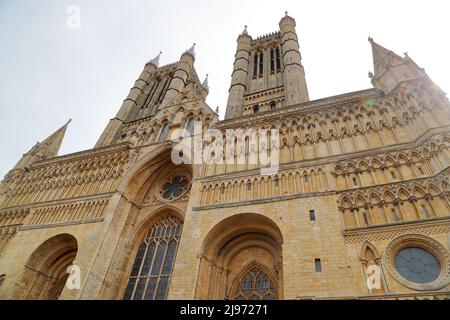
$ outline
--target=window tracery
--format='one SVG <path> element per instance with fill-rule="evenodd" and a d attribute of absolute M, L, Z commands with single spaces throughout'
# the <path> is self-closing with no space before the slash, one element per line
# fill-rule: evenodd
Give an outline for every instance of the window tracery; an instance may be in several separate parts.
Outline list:
<path fill-rule="evenodd" d="M 238 300 L 275 300 L 277 297 L 275 284 L 269 275 L 258 266 L 253 266 L 250 270 L 245 273 L 237 282 L 233 294 L 233 299 Z"/>
<path fill-rule="evenodd" d="M 162 300 L 166 299 L 171 276 L 174 263 L 182 230 L 182 221 L 173 216 L 169 216 L 160 220 L 150 228 L 145 238 L 139 246 L 124 295 L 124 300 Z"/>

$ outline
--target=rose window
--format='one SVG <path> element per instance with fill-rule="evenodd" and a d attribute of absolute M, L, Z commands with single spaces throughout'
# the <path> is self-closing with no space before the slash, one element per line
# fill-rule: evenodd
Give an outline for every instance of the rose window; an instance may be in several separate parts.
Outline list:
<path fill-rule="evenodd" d="M 188 177 L 186 176 L 179 175 L 172 178 L 163 184 L 160 190 L 160 195 L 163 199 L 168 200 L 172 200 L 180 198 L 183 195 L 187 192 L 190 186 L 190 181 Z"/>
<path fill-rule="evenodd" d="M 428 251 L 421 248 L 410 247 L 400 250 L 395 257 L 395 266 L 398 272 L 405 278 L 410 281 L 417 283 L 429 283 L 437 279 L 441 271 L 441 267 L 436 257 Z"/>

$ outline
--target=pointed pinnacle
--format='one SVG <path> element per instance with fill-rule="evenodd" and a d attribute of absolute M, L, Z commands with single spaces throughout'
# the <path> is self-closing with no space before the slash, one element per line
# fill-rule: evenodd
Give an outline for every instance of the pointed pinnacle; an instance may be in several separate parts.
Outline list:
<path fill-rule="evenodd" d="M 194 56 L 195 56 L 195 49 L 196 43 L 193 43 L 193 45 L 191 47 L 187 52 L 188 53 Z"/>
<path fill-rule="evenodd" d="M 209 91 L 208 78 L 209 75 L 207 73 L 206 76 L 202 84 L 202 87 L 206 89 L 208 91 Z"/>
<path fill-rule="evenodd" d="M 161 54 L 162 54 L 162 51 L 160 51 L 158 55 L 150 61 L 148 63 L 152 64 L 157 67 L 159 66 L 159 62 Z"/>

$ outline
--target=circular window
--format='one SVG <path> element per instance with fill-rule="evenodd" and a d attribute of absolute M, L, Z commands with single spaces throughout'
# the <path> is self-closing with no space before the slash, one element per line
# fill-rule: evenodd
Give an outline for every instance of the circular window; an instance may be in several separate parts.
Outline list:
<path fill-rule="evenodd" d="M 407 280 L 417 283 L 429 283 L 437 279 L 441 271 L 440 263 L 434 255 L 428 251 L 417 247 L 412 247 L 408 248 L 404 248 L 397 253 L 394 260 L 396 270 Z"/>
<path fill-rule="evenodd" d="M 444 287 L 450 283 L 450 257 L 446 248 L 438 241 L 430 237 L 419 234 L 406 234 L 398 237 L 391 241 L 387 247 L 385 253 L 385 258 L 387 270 L 389 271 L 395 280 L 407 287 L 417 290 L 425 291 L 430 290 L 436 290 Z"/>
<path fill-rule="evenodd" d="M 161 197 L 165 200 L 174 200 L 179 198 L 185 194 L 188 190 L 190 186 L 190 181 L 189 177 L 182 175 L 176 175 L 168 180 L 162 184 L 159 192 Z"/>

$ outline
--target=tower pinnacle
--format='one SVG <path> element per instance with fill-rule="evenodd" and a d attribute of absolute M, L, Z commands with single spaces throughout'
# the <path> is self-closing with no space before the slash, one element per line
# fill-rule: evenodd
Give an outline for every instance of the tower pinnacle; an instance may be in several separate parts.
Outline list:
<path fill-rule="evenodd" d="M 401 57 L 392 51 L 385 48 L 374 41 L 370 36 L 368 39 L 371 44 L 372 48 L 374 71 L 370 76 L 373 85 L 387 93 L 388 93 L 395 89 L 400 83 L 410 80 L 422 78 L 426 76 L 426 74 L 422 68 L 418 67 L 416 63 L 405 53 L 405 57 Z"/>
<path fill-rule="evenodd" d="M 148 62 L 148 64 L 152 64 L 156 67 L 160 66 L 159 65 L 160 55 L 161 57 L 162 51 L 160 51 L 158 55 L 154 58 Z"/>
<path fill-rule="evenodd" d="M 66 124 L 61 127 L 41 142 L 37 142 L 27 153 L 26 152 L 12 170 L 25 168 L 35 162 L 52 158 L 57 156 L 65 134 L 67 128 L 72 119 L 69 119 Z"/>
<path fill-rule="evenodd" d="M 193 43 L 193 44 L 186 52 L 192 55 L 193 56 L 195 56 L 195 49 L 196 43 Z"/>
<path fill-rule="evenodd" d="M 207 73 L 206 76 L 202 84 L 202 87 L 207 91 L 209 91 L 208 78 L 209 75 Z"/>

